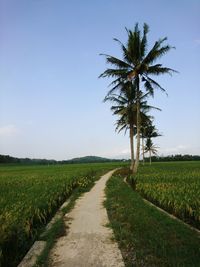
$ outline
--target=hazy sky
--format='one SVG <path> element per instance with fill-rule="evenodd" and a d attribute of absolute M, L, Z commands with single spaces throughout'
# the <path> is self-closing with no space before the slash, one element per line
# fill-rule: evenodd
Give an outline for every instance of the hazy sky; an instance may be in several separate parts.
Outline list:
<path fill-rule="evenodd" d="M 168 37 L 168 43 L 177 48 L 159 60 L 165 65 L 181 72 L 171 76 L 160 77 L 159 82 L 168 91 L 168 97 L 162 93 L 156 92 L 154 99 L 149 101 L 160 108 L 162 112 L 154 112 L 155 124 L 164 137 L 156 138 L 155 143 L 160 147 L 159 154 L 168 154 L 183 153 L 200 154 L 200 26 L 200 0 L 176 0 L 172 1 L 156 0 L 125 1 L 117 0 L 103 0 L 99 1 L 89 0 L 0 0 L 0 154 L 8 154 L 19 157 L 44 158 L 65 159 L 87 155 L 96 155 L 110 157 L 127 157 L 129 150 L 129 136 L 115 133 L 115 118 L 111 114 L 109 104 L 101 103 L 108 89 L 109 79 L 98 79 L 99 75 L 108 67 L 99 53 L 105 53 L 121 57 L 121 51 L 119 45 L 113 41 L 114 36 L 126 44 L 127 38 L 125 27 L 132 29 L 137 21 L 141 28 L 145 21 L 151 27 L 148 37 L 150 48 L 159 37 Z"/>

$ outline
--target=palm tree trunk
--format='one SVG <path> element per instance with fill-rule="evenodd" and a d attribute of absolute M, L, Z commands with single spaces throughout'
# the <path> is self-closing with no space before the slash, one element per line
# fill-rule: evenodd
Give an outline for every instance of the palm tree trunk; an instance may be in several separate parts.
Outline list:
<path fill-rule="evenodd" d="M 131 157 L 131 164 L 130 169 L 133 170 L 134 166 L 134 136 L 133 132 L 134 130 L 132 125 L 130 125 L 130 143 Z"/>
<path fill-rule="evenodd" d="M 139 75 L 137 78 L 137 141 L 136 154 L 136 158 L 133 171 L 133 174 L 136 174 L 137 172 L 138 167 L 139 163 L 140 149 L 140 129 L 141 125 L 140 120 L 140 100 L 139 96 L 140 92 L 139 84 L 140 80 L 139 79 Z"/>
<path fill-rule="evenodd" d="M 150 164 L 151 166 L 151 150 L 149 150 L 149 152 Z"/>
<path fill-rule="evenodd" d="M 144 137 L 142 135 L 142 147 L 143 161 L 143 166 L 144 164 Z"/>

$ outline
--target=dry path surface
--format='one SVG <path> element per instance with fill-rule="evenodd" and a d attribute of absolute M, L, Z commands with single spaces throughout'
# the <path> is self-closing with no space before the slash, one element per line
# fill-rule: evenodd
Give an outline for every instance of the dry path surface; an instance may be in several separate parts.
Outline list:
<path fill-rule="evenodd" d="M 50 259 L 50 266 L 55 267 L 89 267 L 93 266 L 98 267 L 120 267 L 124 266 L 123 260 L 119 249 L 116 242 L 112 240 L 113 234 L 112 230 L 106 226 L 108 219 L 106 210 L 103 206 L 103 202 L 105 198 L 104 189 L 107 181 L 114 171 L 111 171 L 105 175 L 97 182 L 90 192 L 85 193 L 82 197 L 77 200 L 75 207 L 66 217 L 66 227 L 69 227 L 69 231 L 67 235 L 59 238 L 51 252 Z"/>

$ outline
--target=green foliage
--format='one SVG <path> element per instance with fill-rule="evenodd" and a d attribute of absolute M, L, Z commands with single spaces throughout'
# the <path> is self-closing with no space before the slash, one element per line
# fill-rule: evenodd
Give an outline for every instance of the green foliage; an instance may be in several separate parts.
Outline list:
<path fill-rule="evenodd" d="M 30 246 L 38 236 L 41 230 L 58 208 L 70 195 L 75 188 L 86 188 L 96 180 L 96 175 L 100 175 L 103 171 L 111 169 L 115 167 L 116 163 L 106 163 L 102 164 L 84 164 L 40 166 L 21 166 L 1 167 L 0 184 L 0 258 L 0 265 L 5 266 L 16 266 L 18 262 L 24 255 Z"/>
<path fill-rule="evenodd" d="M 155 208 L 145 203 L 139 194 L 131 189 L 128 185 L 123 182 L 123 178 L 121 176 L 114 174 L 112 178 L 108 181 L 106 191 L 107 200 L 105 202 L 109 217 L 111 226 L 113 228 L 115 236 L 119 244 L 126 266 L 150 266 L 173 267 L 181 266 L 182 267 L 200 267 L 200 240 L 196 233 L 180 222 L 173 219 L 159 211 Z"/>
<path fill-rule="evenodd" d="M 148 137 L 146 140 L 145 151 L 144 150 L 145 153 L 150 152 L 154 155 L 157 155 L 157 151 L 158 147 L 153 144 L 152 139 Z"/>
<path fill-rule="evenodd" d="M 187 162 L 183 163 L 179 162 L 174 162 L 172 163 L 154 163 L 153 166 L 141 166 L 137 175 L 136 174 L 137 182 L 137 190 L 140 194 L 154 203 L 159 206 L 173 214 L 183 220 L 190 223 L 199 228 L 200 228 L 200 198 L 199 200 L 200 192 L 200 162 Z"/>
<path fill-rule="evenodd" d="M 152 161 L 157 162 L 162 162 L 179 161 L 200 161 L 200 156 L 196 155 L 192 155 L 186 154 L 185 155 L 177 154 L 177 155 L 161 156 L 152 157 Z"/>

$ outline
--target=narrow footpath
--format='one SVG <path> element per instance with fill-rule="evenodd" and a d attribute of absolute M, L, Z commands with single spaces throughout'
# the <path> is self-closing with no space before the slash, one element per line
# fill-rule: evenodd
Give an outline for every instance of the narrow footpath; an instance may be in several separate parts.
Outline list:
<path fill-rule="evenodd" d="M 123 267 L 124 265 L 121 253 L 116 242 L 113 239 L 114 236 L 112 230 L 106 226 L 109 222 L 106 209 L 104 208 L 103 203 L 105 196 L 104 190 L 108 179 L 109 179 L 113 172 L 112 170 L 100 178 L 96 183 L 90 192 L 85 193 L 82 197 L 78 199 L 74 208 L 71 212 L 66 215 L 65 226 L 70 228 L 66 236 L 59 238 L 51 252 L 50 257 L 50 266 L 53 267 L 111 267 L 113 266 L 118 267 Z"/>

